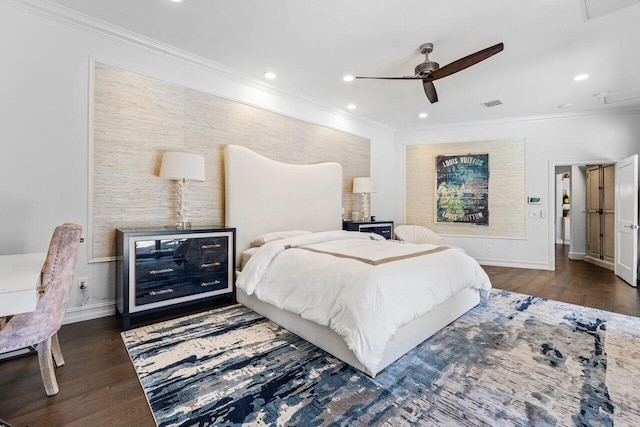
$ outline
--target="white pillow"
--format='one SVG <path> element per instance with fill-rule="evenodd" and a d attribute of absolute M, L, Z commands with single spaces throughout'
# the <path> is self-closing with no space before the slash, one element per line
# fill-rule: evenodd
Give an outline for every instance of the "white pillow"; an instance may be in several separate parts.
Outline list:
<path fill-rule="evenodd" d="M 242 252 L 241 257 L 241 259 L 240 270 L 244 269 L 245 266 L 251 257 L 258 249 L 258 247 L 252 247 Z"/>
<path fill-rule="evenodd" d="M 270 242 L 277 240 L 296 236 L 308 234 L 313 234 L 309 231 L 301 230 L 290 230 L 292 231 L 287 231 L 271 232 L 262 234 L 254 238 L 250 243 L 250 247 L 258 247 Z"/>

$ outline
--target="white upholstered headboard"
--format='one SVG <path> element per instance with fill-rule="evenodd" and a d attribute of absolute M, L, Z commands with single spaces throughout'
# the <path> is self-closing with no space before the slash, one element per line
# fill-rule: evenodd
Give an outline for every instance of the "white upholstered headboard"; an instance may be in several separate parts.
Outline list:
<path fill-rule="evenodd" d="M 262 156 L 247 148 L 228 144 L 224 149 L 225 187 L 225 226 L 236 228 L 236 260 L 240 262 L 240 253 L 249 247 L 250 241 L 256 236 L 267 232 L 291 230 L 325 231 L 342 229 L 342 169 L 340 164 L 332 162 L 304 165 L 285 164 Z"/>

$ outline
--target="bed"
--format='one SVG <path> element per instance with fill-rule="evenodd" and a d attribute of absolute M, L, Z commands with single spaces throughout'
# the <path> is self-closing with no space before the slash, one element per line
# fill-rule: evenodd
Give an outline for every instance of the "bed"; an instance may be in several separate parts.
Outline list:
<path fill-rule="evenodd" d="M 342 171 L 339 164 L 330 162 L 310 165 L 292 165 L 271 160 L 243 147 L 230 145 L 224 148 L 226 224 L 236 228 L 236 250 L 238 263 L 246 263 L 237 279 L 237 301 L 241 303 L 354 367 L 374 377 L 387 366 L 479 303 L 482 296 L 486 298 L 491 287 L 488 277 L 474 259 L 454 248 L 410 244 L 388 241 L 372 234 L 342 231 Z M 425 273 L 421 268 L 437 279 L 433 290 L 405 288 L 405 284 L 423 278 Z M 270 236 L 262 246 L 253 250 L 250 260 L 243 256 L 256 236 Z M 398 304 L 386 302 L 388 298 L 408 304 L 407 308 L 397 309 Z M 285 230 L 305 230 L 304 234 L 278 234 Z M 333 299 L 344 293 L 349 291 L 338 307 Z M 322 305 L 333 308 L 333 312 L 321 312 Z M 374 281 L 374 285 L 365 284 L 365 276 Z M 370 289 L 377 289 L 374 298 L 369 295 Z M 343 312 L 365 309 L 355 314 Z M 431 302 L 426 294 L 434 295 Z"/>

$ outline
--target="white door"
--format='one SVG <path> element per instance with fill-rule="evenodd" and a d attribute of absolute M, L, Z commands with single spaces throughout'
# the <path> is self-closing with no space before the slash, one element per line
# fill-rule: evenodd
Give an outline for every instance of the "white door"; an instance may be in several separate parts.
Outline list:
<path fill-rule="evenodd" d="M 638 154 L 616 163 L 615 169 L 615 274 L 634 287 L 637 286 L 638 274 L 638 221 L 639 217 L 638 208 Z"/>

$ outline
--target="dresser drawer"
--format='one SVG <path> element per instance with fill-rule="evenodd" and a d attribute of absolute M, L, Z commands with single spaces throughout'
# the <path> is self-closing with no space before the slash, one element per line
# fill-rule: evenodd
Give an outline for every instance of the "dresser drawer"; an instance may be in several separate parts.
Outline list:
<path fill-rule="evenodd" d="M 379 234 L 387 239 L 391 239 L 392 235 L 392 225 L 388 224 L 389 225 L 373 225 L 361 226 L 359 229 L 360 232 L 366 232 Z"/>
<path fill-rule="evenodd" d="M 206 272 L 195 276 L 189 275 L 184 275 L 180 277 L 168 277 L 142 283 L 137 283 L 135 289 L 135 306 L 141 306 L 147 304 L 151 304 L 163 301 L 202 294 L 220 290 L 228 290 L 229 283 L 226 272 Z"/>
<path fill-rule="evenodd" d="M 373 233 L 379 234 L 387 239 L 393 239 L 393 221 L 372 221 L 368 222 L 348 221 L 343 221 L 343 229 L 349 231 L 355 231 Z"/>
<path fill-rule="evenodd" d="M 135 242 L 135 256 L 136 260 L 149 259 L 172 258 L 177 246 L 181 243 L 179 239 L 165 239 L 161 240 L 140 240 Z"/>

